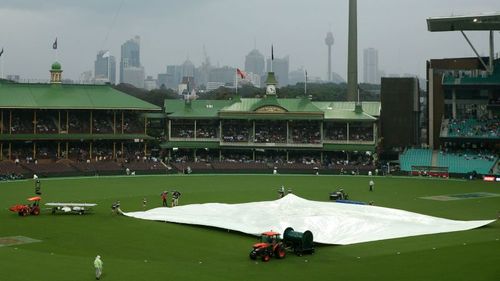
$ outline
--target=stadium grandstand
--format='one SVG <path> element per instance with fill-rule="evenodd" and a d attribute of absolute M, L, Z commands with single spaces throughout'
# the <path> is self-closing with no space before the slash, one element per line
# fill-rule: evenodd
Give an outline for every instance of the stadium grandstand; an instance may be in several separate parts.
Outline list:
<path fill-rule="evenodd" d="M 16 83 L 4 80 L 0 81 L 0 177 L 7 178 L 29 177 L 35 174 L 40 176 L 49 175 L 89 175 L 115 173 L 123 173 L 125 169 L 148 171 L 156 170 L 164 171 L 166 167 L 157 158 L 152 148 L 155 138 L 149 132 L 152 117 L 161 113 L 161 108 L 138 99 L 116 90 L 108 85 L 77 85 L 61 83 L 62 66 L 56 62 L 51 67 L 51 82 L 47 84 L 38 84 Z"/>
<path fill-rule="evenodd" d="M 165 152 L 169 163 L 178 170 L 192 169 L 198 171 L 212 171 L 216 170 L 233 171 L 251 170 L 255 171 L 319 172 L 330 173 L 344 171 L 351 173 L 365 173 L 375 169 L 376 149 L 378 142 L 378 121 L 380 114 L 380 102 L 365 102 L 361 103 L 349 102 L 311 101 L 307 97 L 291 98 L 277 98 L 274 87 L 277 83 L 274 74 L 269 72 L 267 82 L 266 96 L 259 98 L 242 98 L 237 96 L 230 100 L 165 100 L 165 109 L 168 127 L 165 141 L 161 145 Z"/>
<path fill-rule="evenodd" d="M 498 174 L 498 155 L 500 135 L 500 58 L 494 56 L 493 44 L 494 40 L 494 30 L 500 30 L 500 14 L 436 18 L 427 19 L 428 30 L 432 32 L 447 31 L 460 31 L 477 56 L 464 58 L 433 59 L 427 62 L 428 83 L 427 87 L 429 104 L 428 109 L 429 150 L 410 148 L 400 155 L 401 170 L 414 173 L 416 169 L 432 168 L 445 170 L 451 174 L 479 174 L 483 175 Z M 488 31 L 490 43 L 489 57 L 483 57 L 479 55 L 464 31 Z"/>
<path fill-rule="evenodd" d="M 428 63 L 429 69 L 433 74 L 435 83 L 439 82 L 439 87 L 429 88 L 430 95 L 435 100 L 437 105 L 430 111 L 435 113 L 430 120 L 439 120 L 440 124 L 437 136 L 433 141 L 434 149 L 408 149 L 400 155 L 401 170 L 409 172 L 413 171 L 411 166 L 423 166 L 447 168 L 450 174 L 464 174 L 475 173 L 483 175 L 490 174 L 498 174 L 498 146 L 500 138 L 500 121 L 499 117 L 500 109 L 500 60 L 495 60 L 493 64 L 494 69 L 490 72 L 480 67 L 480 63 L 477 59 L 465 58 L 450 59 L 432 60 Z"/>

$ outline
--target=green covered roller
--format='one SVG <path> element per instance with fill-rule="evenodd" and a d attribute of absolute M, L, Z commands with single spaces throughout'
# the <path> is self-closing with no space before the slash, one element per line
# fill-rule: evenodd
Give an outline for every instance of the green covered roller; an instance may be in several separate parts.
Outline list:
<path fill-rule="evenodd" d="M 301 255 L 304 253 L 313 253 L 314 251 L 313 235 L 311 231 L 308 230 L 304 232 L 298 232 L 294 231 L 292 227 L 289 227 L 284 230 L 283 241 L 286 246 L 292 248 L 296 254 Z"/>

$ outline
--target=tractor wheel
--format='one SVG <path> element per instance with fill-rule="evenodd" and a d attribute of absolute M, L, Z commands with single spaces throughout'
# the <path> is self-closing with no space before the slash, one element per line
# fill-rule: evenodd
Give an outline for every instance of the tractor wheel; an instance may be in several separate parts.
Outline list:
<path fill-rule="evenodd" d="M 268 262 L 270 259 L 270 255 L 268 253 L 264 253 L 262 256 L 262 261 L 264 262 Z"/>
<path fill-rule="evenodd" d="M 39 208 L 35 208 L 34 210 L 33 208 L 32 214 L 35 215 L 39 215 L 40 213 L 40 209 Z"/>
<path fill-rule="evenodd" d="M 279 259 L 281 259 L 285 257 L 286 256 L 286 252 L 284 248 L 282 247 L 278 247 L 275 252 L 275 256 Z"/>
<path fill-rule="evenodd" d="M 257 257 L 257 253 L 255 251 L 251 251 L 249 255 L 250 259 L 255 260 Z"/>

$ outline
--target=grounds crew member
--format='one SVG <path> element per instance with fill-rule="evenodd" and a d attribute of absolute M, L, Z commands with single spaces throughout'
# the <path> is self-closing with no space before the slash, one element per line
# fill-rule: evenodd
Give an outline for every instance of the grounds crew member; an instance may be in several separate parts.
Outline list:
<path fill-rule="evenodd" d="M 285 195 L 285 189 L 284 185 L 280 185 L 282 186 L 278 189 L 278 195 L 279 197 L 277 198 L 283 198 Z"/>
<path fill-rule="evenodd" d="M 181 195 L 180 191 L 174 190 L 172 194 L 172 207 L 178 206 L 178 200 Z"/>
<path fill-rule="evenodd" d="M 162 206 L 164 207 L 168 207 L 167 199 L 168 191 L 165 191 L 161 193 L 162 202 Z"/>
<path fill-rule="evenodd" d="M 41 192 L 41 183 L 39 179 L 37 178 L 35 182 L 35 194 L 39 195 L 43 194 Z"/>
<path fill-rule="evenodd" d="M 113 203 L 111 207 L 112 211 L 112 213 L 119 214 L 121 213 L 120 206 L 120 201 L 117 201 Z"/>
<path fill-rule="evenodd" d="M 99 280 L 102 274 L 103 264 L 103 263 L 101 259 L 100 255 L 97 255 L 94 261 L 95 272 L 96 276 L 96 280 Z"/>

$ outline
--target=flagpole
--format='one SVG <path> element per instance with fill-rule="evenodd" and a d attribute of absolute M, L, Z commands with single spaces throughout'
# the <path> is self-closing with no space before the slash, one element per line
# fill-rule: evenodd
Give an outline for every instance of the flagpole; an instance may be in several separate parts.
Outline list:
<path fill-rule="evenodd" d="M 236 96 L 238 93 L 238 74 L 236 69 L 235 76 L 235 82 Z"/>
<path fill-rule="evenodd" d="M 54 53 L 55 61 L 58 62 L 58 51 L 57 40 L 57 36 L 52 46 L 52 47 L 54 51 Z"/>
<path fill-rule="evenodd" d="M 358 84 L 357 87 L 357 104 L 360 104 L 360 88 Z"/>
<path fill-rule="evenodd" d="M 107 59 L 107 70 L 108 82 L 111 86 L 110 68 L 110 56 L 108 56 Z"/>
<path fill-rule="evenodd" d="M 3 65 L 3 60 L 2 58 L 4 53 L 4 49 L 3 46 L 0 52 L 0 78 L 4 79 L 2 78 L 4 78 Z"/>
<path fill-rule="evenodd" d="M 273 72 L 273 63 L 274 59 L 273 44 L 271 47 L 271 72 Z"/>
<path fill-rule="evenodd" d="M 2 78 L 3 80 L 4 76 L 3 65 L 3 61 L 4 61 L 1 55 L 0 56 L 0 76 L 1 74 L 0 78 Z"/>
<path fill-rule="evenodd" d="M 305 70 L 305 78 L 304 93 L 307 98 L 307 79 L 308 81 L 307 77 L 308 79 L 307 74 L 307 70 Z"/>

